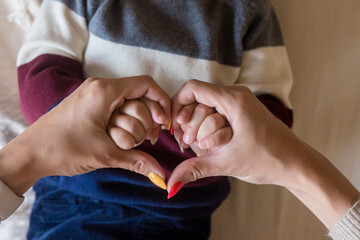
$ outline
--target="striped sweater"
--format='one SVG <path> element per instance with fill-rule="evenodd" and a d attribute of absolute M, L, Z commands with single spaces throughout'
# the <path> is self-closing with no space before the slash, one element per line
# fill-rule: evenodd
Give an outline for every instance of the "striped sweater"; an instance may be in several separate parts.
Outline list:
<path fill-rule="evenodd" d="M 179 90 L 184 83 L 190 79 L 198 79 L 203 81 L 225 85 L 244 85 L 250 88 L 269 109 L 275 115 L 290 126 L 292 122 L 291 106 L 288 98 L 292 82 L 292 77 L 288 59 L 275 13 L 268 0 L 120 0 L 45 0 L 26 40 L 19 53 L 17 61 L 20 101 L 23 112 L 29 123 L 33 122 L 72 92 L 88 77 L 118 78 L 144 74 L 149 75 L 171 96 Z M 188 185 L 179 195 L 170 200 L 166 200 L 166 192 L 155 187 L 144 177 L 122 169 L 105 169 L 74 177 L 52 177 L 44 178 L 39 182 L 96 199 L 118 202 L 169 217 L 184 218 L 209 216 L 230 191 L 227 180 L 221 177 L 204 179 Z M 191 149 L 181 153 L 173 137 L 164 131 L 154 147 L 146 141 L 138 147 L 156 158 L 164 168 L 167 176 L 182 160 L 195 156 Z"/>

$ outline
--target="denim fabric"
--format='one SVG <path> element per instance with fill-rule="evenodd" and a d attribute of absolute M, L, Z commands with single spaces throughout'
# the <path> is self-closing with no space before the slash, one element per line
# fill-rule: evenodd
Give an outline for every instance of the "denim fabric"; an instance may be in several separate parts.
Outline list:
<path fill-rule="evenodd" d="M 34 204 L 30 219 L 30 225 L 28 233 L 28 239 L 39 239 L 43 240 L 48 239 L 54 240 L 59 239 L 100 239 L 104 240 L 117 239 L 191 239 L 208 239 L 210 231 L 210 217 L 199 219 L 171 219 L 158 216 L 121 204 L 101 201 L 92 199 L 46 185 L 37 185 L 35 189 L 36 193 L 36 200 Z"/>

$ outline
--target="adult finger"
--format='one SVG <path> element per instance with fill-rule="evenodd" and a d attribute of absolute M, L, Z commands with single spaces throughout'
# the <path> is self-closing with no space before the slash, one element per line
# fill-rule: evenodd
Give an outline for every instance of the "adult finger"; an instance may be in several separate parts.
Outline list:
<path fill-rule="evenodd" d="M 154 173 L 164 180 L 165 178 L 165 173 L 160 165 L 153 157 L 142 151 L 136 150 L 135 149 L 129 150 L 124 150 L 118 149 L 114 154 L 111 160 L 109 165 L 106 167 L 115 168 L 121 168 L 129 170 L 143 175 L 147 177 L 152 173 Z"/>
<path fill-rule="evenodd" d="M 190 182 L 196 181 L 196 180 L 211 176 L 217 176 L 222 175 L 227 173 L 224 170 L 225 165 L 221 163 L 224 155 L 214 152 L 210 154 L 206 154 L 198 157 L 188 159 L 179 164 L 173 171 L 171 175 L 168 180 L 167 189 L 169 193 L 169 198 L 173 196 L 182 186 Z"/>
<path fill-rule="evenodd" d="M 199 81 L 200 80 L 189 80 L 172 98 L 172 111 L 173 117 L 178 115 L 179 111 L 183 106 L 195 103 L 200 103 L 206 105 L 210 107 L 218 107 L 218 105 L 222 103 L 220 101 L 222 97 L 221 90 L 217 85 Z"/>
<path fill-rule="evenodd" d="M 167 93 L 159 87 L 155 81 L 149 76 L 143 75 L 145 76 L 139 76 L 116 79 L 105 79 L 89 78 L 80 86 L 79 91 L 84 91 L 84 96 L 93 102 L 95 99 L 100 104 L 105 107 L 106 111 L 108 111 L 108 115 L 103 117 L 108 120 L 112 112 L 118 107 L 124 104 L 125 100 L 136 99 L 143 97 L 159 103 L 166 116 L 165 122 L 162 124 L 167 124 L 170 120 L 171 100 Z M 100 106 L 96 109 L 101 109 Z"/>

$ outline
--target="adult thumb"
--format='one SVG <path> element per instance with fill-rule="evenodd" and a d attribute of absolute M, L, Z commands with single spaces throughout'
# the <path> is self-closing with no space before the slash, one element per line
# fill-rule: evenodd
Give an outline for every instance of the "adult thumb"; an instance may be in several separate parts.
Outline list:
<path fill-rule="evenodd" d="M 168 198 L 170 198 L 176 194 L 182 187 L 182 186 L 186 184 L 206 177 L 222 175 L 222 171 L 221 167 L 218 163 L 219 156 L 214 152 L 197 157 L 188 159 L 179 164 L 173 171 L 171 175 L 168 180 L 167 189 L 169 193 Z"/>
<path fill-rule="evenodd" d="M 156 185 L 161 188 L 166 189 L 165 179 L 165 175 L 164 171 L 158 162 L 158 161 L 148 154 L 142 151 L 133 149 L 131 150 L 120 150 L 117 159 L 119 160 L 113 162 L 112 167 L 117 168 L 121 168 L 129 170 L 143 175 L 147 177 Z"/>

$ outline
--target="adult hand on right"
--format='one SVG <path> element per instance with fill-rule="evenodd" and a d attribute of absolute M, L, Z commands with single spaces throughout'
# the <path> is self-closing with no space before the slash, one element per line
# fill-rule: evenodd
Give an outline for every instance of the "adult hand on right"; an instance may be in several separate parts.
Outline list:
<path fill-rule="evenodd" d="M 233 131 L 232 139 L 226 144 L 209 154 L 186 160 L 176 167 L 168 181 L 169 190 L 176 183 L 180 181 L 184 184 L 202 178 L 212 176 L 232 176 L 251 183 L 262 184 L 269 184 L 283 182 L 286 175 L 285 169 L 288 170 L 289 162 L 282 157 L 286 155 L 287 149 L 298 142 L 298 140 L 287 126 L 273 116 L 248 88 L 241 86 L 220 86 L 195 80 L 191 80 L 185 84 L 183 88 L 172 98 L 172 108 L 173 124 L 174 132 L 181 127 L 177 119 L 180 118 L 179 113 L 183 113 L 182 109 L 186 106 L 196 103 L 200 103 L 213 108 L 228 121 Z M 204 146 L 210 146 L 214 144 L 211 138 L 207 138 L 197 144 Z"/>
<path fill-rule="evenodd" d="M 240 86 L 219 86 L 194 80 L 187 83 L 172 99 L 172 106 L 173 126 L 174 130 L 180 127 L 176 117 L 183 107 L 196 102 L 215 108 L 217 112 L 226 118 L 233 131 L 233 136 L 229 143 L 208 154 L 186 160 L 177 166 L 172 173 L 168 181 L 169 198 L 181 189 L 182 185 L 201 178 L 213 176 L 231 176 L 247 182 L 258 184 L 273 184 L 285 187 L 290 191 L 312 211 L 324 224 L 328 229 L 332 228 L 335 224 L 359 199 L 359 191 L 326 158 L 296 137 L 290 129 L 268 111 L 265 107 L 248 88 Z M 211 138 L 206 138 L 207 142 L 199 143 L 205 145 L 212 145 Z"/>

